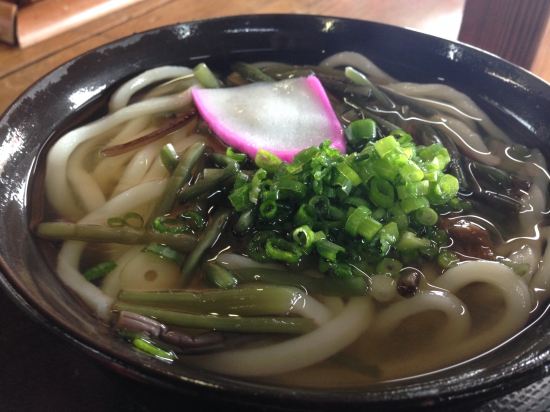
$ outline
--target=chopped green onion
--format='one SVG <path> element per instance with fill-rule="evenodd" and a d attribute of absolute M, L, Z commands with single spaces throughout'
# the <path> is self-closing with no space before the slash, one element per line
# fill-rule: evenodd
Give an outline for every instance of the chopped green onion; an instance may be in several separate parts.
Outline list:
<path fill-rule="evenodd" d="M 459 187 L 459 183 L 457 179 L 453 176 L 449 174 L 445 174 L 436 182 L 430 182 L 430 191 L 428 195 L 429 201 L 434 204 L 441 204 L 446 202 L 450 200 L 455 197 L 458 191 Z"/>
<path fill-rule="evenodd" d="M 401 203 L 401 207 L 404 213 L 408 214 L 413 211 L 424 207 L 429 207 L 430 203 L 427 197 L 425 196 L 418 196 L 420 197 L 402 199 Z"/>
<path fill-rule="evenodd" d="M 374 146 L 379 156 L 383 158 L 388 154 L 394 150 L 394 149 L 399 147 L 399 144 L 393 136 L 389 135 L 375 142 Z"/>
<path fill-rule="evenodd" d="M 429 190 L 429 183 L 426 179 L 421 181 L 415 182 L 408 182 L 405 184 L 405 188 L 407 197 L 413 197 L 424 196 L 428 194 Z"/>
<path fill-rule="evenodd" d="M 373 211 L 373 212 L 371 216 L 373 219 L 381 221 L 386 215 L 386 209 L 380 207 Z"/>
<path fill-rule="evenodd" d="M 311 162 L 312 158 L 321 150 L 316 145 L 311 147 L 303 150 L 298 153 L 294 156 L 293 162 L 286 167 L 285 172 L 291 174 L 299 173 L 305 169 Z"/>
<path fill-rule="evenodd" d="M 351 182 L 353 186 L 356 186 L 362 183 L 362 179 L 360 177 L 348 164 L 344 163 L 340 163 L 336 168 L 345 178 Z"/>
<path fill-rule="evenodd" d="M 370 167 L 372 172 L 379 177 L 385 179 L 389 181 L 394 181 L 397 176 L 399 172 L 399 166 L 394 164 L 387 159 L 381 158 L 377 158 L 370 163 Z"/>
<path fill-rule="evenodd" d="M 497 261 L 509 267 L 519 276 L 523 276 L 529 271 L 530 267 L 531 266 L 527 263 L 512 262 L 511 260 L 507 259 L 497 259 Z"/>
<path fill-rule="evenodd" d="M 425 226 L 431 226 L 436 224 L 438 220 L 439 216 L 432 208 L 428 207 L 422 207 L 415 211 L 415 217 L 417 221 L 421 224 Z"/>
<path fill-rule="evenodd" d="M 297 180 L 291 179 L 280 179 L 277 184 L 277 188 L 283 198 L 287 198 L 291 197 L 296 198 L 302 198 L 306 196 L 307 190 L 307 186 L 303 183 Z"/>
<path fill-rule="evenodd" d="M 254 204 L 250 199 L 250 185 L 247 184 L 239 188 L 232 191 L 228 198 L 236 211 L 241 212 L 251 208 Z"/>
<path fill-rule="evenodd" d="M 140 214 L 133 212 L 128 212 L 123 218 L 126 225 L 127 226 L 136 229 L 140 229 L 144 227 L 144 219 Z"/>
<path fill-rule="evenodd" d="M 292 235 L 294 240 L 297 244 L 305 249 L 309 249 L 313 244 L 316 241 L 315 234 L 311 228 L 307 224 L 299 227 L 294 230 Z"/>
<path fill-rule="evenodd" d="M 247 155 L 243 153 L 238 153 L 234 152 L 232 147 L 227 147 L 226 152 L 226 156 L 227 156 L 237 162 L 241 162 L 247 159 Z"/>
<path fill-rule="evenodd" d="M 137 337 L 132 340 L 132 344 L 136 347 L 138 351 L 151 356 L 157 358 L 168 361 L 172 361 L 176 359 L 176 354 L 172 351 L 167 351 L 162 349 L 155 344 L 150 338 L 143 336 Z"/>
<path fill-rule="evenodd" d="M 340 256 L 344 254 L 346 250 L 342 247 L 326 239 L 321 239 L 315 243 L 318 253 L 323 257 L 327 259 L 332 262 L 339 260 Z"/>
<path fill-rule="evenodd" d="M 457 255 L 449 251 L 445 250 L 444 250 L 439 253 L 439 254 L 437 258 L 437 261 L 440 266 L 445 269 L 448 269 L 452 267 L 457 265 L 460 261 L 460 260 Z"/>
<path fill-rule="evenodd" d="M 360 224 L 367 218 L 372 214 L 371 210 L 365 206 L 358 206 L 349 216 L 346 222 L 344 227 L 347 232 L 353 236 L 356 236 Z"/>
<path fill-rule="evenodd" d="M 310 204 L 304 203 L 300 207 L 294 216 L 293 220 L 295 225 L 300 226 L 306 225 L 313 226 L 313 224 L 317 218 L 318 214 L 314 208 Z"/>
<path fill-rule="evenodd" d="M 116 217 L 110 218 L 107 221 L 108 226 L 114 228 L 128 227 L 136 229 L 140 229 L 144 227 L 144 221 L 143 217 L 139 214 L 134 212 L 127 212 L 123 218 Z"/>
<path fill-rule="evenodd" d="M 264 219 L 269 220 L 273 220 L 275 217 L 277 213 L 277 203 L 272 200 L 268 200 L 270 201 L 266 201 L 262 202 L 259 208 L 260 216 Z"/>
<path fill-rule="evenodd" d="M 338 263 L 327 261 L 323 259 L 320 259 L 319 264 L 319 271 L 323 272 L 323 273 L 327 272 L 335 278 L 340 279 L 345 279 L 354 277 L 352 268 L 349 264 L 343 263 Z"/>
<path fill-rule="evenodd" d="M 112 261 L 107 261 L 109 262 L 104 262 L 97 265 L 87 270 L 83 275 L 87 281 L 91 281 L 103 277 L 109 273 L 117 267 L 116 262 Z"/>
<path fill-rule="evenodd" d="M 298 247 L 292 243 L 280 238 L 274 237 L 267 240 L 265 245 L 266 253 L 274 259 L 291 263 L 296 263 L 301 258 L 302 253 Z"/>
<path fill-rule="evenodd" d="M 376 205 L 385 208 L 390 208 L 393 204 L 395 200 L 395 190 L 393 185 L 387 180 L 376 177 L 370 180 L 370 200 Z"/>
<path fill-rule="evenodd" d="M 386 242 L 391 245 L 395 244 L 399 238 L 399 232 L 398 225 L 394 222 L 389 222 L 380 228 L 377 234 L 378 237 Z"/>
<path fill-rule="evenodd" d="M 256 155 L 255 159 L 255 163 L 257 167 L 265 170 L 271 174 L 277 173 L 276 172 L 281 165 L 281 160 L 275 155 L 263 149 L 259 149 Z"/>
<path fill-rule="evenodd" d="M 368 141 L 373 140 L 376 136 L 376 123 L 371 119 L 361 119 L 355 121 L 348 125 L 345 131 L 346 136 L 348 141 L 353 144 L 356 144 L 363 140 L 367 140 Z"/>
<path fill-rule="evenodd" d="M 107 223 L 110 228 L 122 228 L 126 226 L 124 219 L 119 217 L 113 217 L 107 219 Z"/>
<path fill-rule="evenodd" d="M 166 246 L 158 244 L 150 244 L 143 249 L 142 252 L 150 252 L 155 254 L 161 257 L 169 259 L 175 262 L 178 266 L 182 265 L 185 259 L 185 255 L 182 254 Z"/>
<path fill-rule="evenodd" d="M 249 198 L 252 203 L 257 204 L 261 190 L 260 184 L 267 176 L 267 172 L 263 169 L 258 169 L 255 174 L 252 180 L 250 187 L 249 194 Z"/>
<path fill-rule="evenodd" d="M 378 264 L 376 268 L 376 274 L 389 274 L 393 276 L 397 276 L 403 267 L 403 263 L 398 260 L 391 258 L 383 258 Z"/>
<path fill-rule="evenodd" d="M 234 190 L 240 188 L 250 181 L 250 180 L 249 176 L 241 171 L 237 174 L 234 185 Z"/>
<path fill-rule="evenodd" d="M 421 238 L 417 237 L 414 233 L 408 231 L 404 231 L 401 235 L 400 239 L 395 246 L 400 251 L 404 252 L 413 250 L 421 248 L 425 248 L 430 246 L 430 240 L 426 238 Z"/>
<path fill-rule="evenodd" d="M 273 262 L 274 258 L 270 256 L 266 250 L 266 243 L 269 239 L 277 237 L 276 233 L 272 231 L 263 231 L 255 234 L 249 241 L 246 248 L 247 254 L 250 258 L 258 262 L 263 263 Z"/>
<path fill-rule="evenodd" d="M 172 350 L 162 348 L 160 343 L 155 341 L 143 333 L 136 333 L 125 330 L 118 330 L 118 335 L 122 338 L 132 343 L 136 351 L 151 357 L 166 361 L 171 362 L 177 358 L 175 354 Z"/>
<path fill-rule="evenodd" d="M 399 173 L 407 183 L 412 182 L 421 182 L 424 177 L 424 173 L 421 169 L 415 162 L 410 162 L 400 168 Z"/>
<path fill-rule="evenodd" d="M 387 210 L 387 219 L 391 221 L 396 223 L 400 231 L 408 227 L 409 220 L 407 215 L 399 204 L 395 204 Z"/>
<path fill-rule="evenodd" d="M 373 239 L 382 226 L 382 223 L 379 222 L 371 217 L 368 217 L 362 221 L 357 229 L 357 233 L 364 237 L 366 241 Z"/>

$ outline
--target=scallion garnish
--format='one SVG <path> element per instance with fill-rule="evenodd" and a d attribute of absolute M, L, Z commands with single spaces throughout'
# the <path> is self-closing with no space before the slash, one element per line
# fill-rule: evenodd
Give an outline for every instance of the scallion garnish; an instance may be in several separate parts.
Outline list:
<path fill-rule="evenodd" d="M 242 213 L 237 222 L 239 229 L 236 234 L 253 226 L 251 219 L 265 228 L 273 227 L 274 231 L 260 232 L 253 236 L 247 245 L 247 254 L 253 259 L 261 262 L 276 261 L 295 263 L 304 255 L 315 254 L 319 259 L 319 269 L 334 275 L 345 276 L 359 273 L 340 265 L 351 261 L 365 259 L 375 266 L 384 262 L 408 262 L 422 256 L 436 259 L 440 246 L 446 246 L 446 239 L 427 238 L 426 233 L 433 233 L 439 218 L 437 210 L 454 209 L 454 203 L 461 204 L 456 197 L 459 186 L 456 177 L 445 173 L 449 160 L 448 151 L 440 144 L 416 147 L 409 134 L 394 128 L 388 136 L 377 140 L 372 120 L 366 122 L 361 120 L 348 126 L 348 139 L 357 139 L 352 134 L 355 129 L 361 132 L 364 148 L 347 156 L 332 147 L 329 140 L 299 152 L 290 164 L 280 162 L 266 151 L 260 151 L 256 161 L 258 169 L 251 182 L 242 180 L 236 183 L 229 197 L 236 211 Z"/>
<path fill-rule="evenodd" d="M 83 274 L 86 280 L 91 281 L 103 277 L 109 273 L 117 267 L 116 262 L 112 261 L 107 261 L 109 262 L 104 262 L 97 265 L 89 269 Z"/>

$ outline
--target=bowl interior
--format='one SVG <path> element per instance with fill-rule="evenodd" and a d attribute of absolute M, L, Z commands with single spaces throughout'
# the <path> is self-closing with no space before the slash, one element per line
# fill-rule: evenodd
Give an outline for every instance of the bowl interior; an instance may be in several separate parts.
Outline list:
<path fill-rule="evenodd" d="M 74 343 L 88 355 L 125 375 L 187 394 L 206 394 L 231 400 L 237 394 L 243 402 L 293 408 L 324 409 L 341 403 L 359 407 L 366 402 L 382 407 L 394 407 L 402 400 L 409 399 L 406 407 L 448 404 L 452 400 L 482 400 L 525 385 L 546 375 L 547 351 L 550 319 L 543 316 L 522 334 L 492 353 L 453 368 L 413 379 L 362 388 L 331 391 L 274 387 L 221 376 L 179 365 L 167 365 L 140 357 L 110 334 L 108 328 L 91 317 L 53 275 L 54 249 L 37 241 L 27 229 L 42 216 L 36 207 L 41 201 L 41 165 L 37 160 L 50 141 L 97 110 L 117 84 L 144 70 L 163 65 L 183 65 L 191 67 L 203 61 L 215 70 L 223 71 L 231 61 L 279 61 L 296 64 L 316 63 L 336 52 L 350 50 L 363 54 L 392 76 L 403 81 L 449 84 L 473 98 L 496 122 L 510 133 L 549 154 L 550 118 L 550 85 L 523 70 L 496 57 L 467 46 L 404 29 L 370 22 L 311 16 L 287 15 L 261 15 L 217 19 L 174 25 L 131 36 L 83 55 L 65 64 L 34 84 L 9 108 L 0 121 L 1 172 L 0 223 L 3 229 L 0 235 L 1 283 L 11 296 L 30 314 Z"/>

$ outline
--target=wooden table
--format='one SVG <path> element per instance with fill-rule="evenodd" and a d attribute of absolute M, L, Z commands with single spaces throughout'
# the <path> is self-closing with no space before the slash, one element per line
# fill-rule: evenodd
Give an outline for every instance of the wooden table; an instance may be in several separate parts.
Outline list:
<path fill-rule="evenodd" d="M 218 0 L 191 1 L 187 0 L 147 0 L 58 36 L 22 50 L 12 46 L 0 45 L 0 113 L 4 111 L 13 100 L 35 81 L 51 70 L 74 57 L 104 44 L 138 32 L 180 22 L 208 18 L 243 14 L 288 13 L 317 14 L 377 21 L 400 26 L 410 27 L 450 39 L 457 39 L 465 0 L 301 0 L 297 1 L 285 0 L 256 0 L 252 1 Z"/>
<path fill-rule="evenodd" d="M 140 3 L 31 47 L 21 49 L 0 44 L 0 112 L 4 111 L 14 99 L 35 81 L 59 65 L 86 51 L 137 32 L 184 21 L 241 14 L 282 13 L 317 14 L 377 21 L 416 29 L 450 39 L 458 38 L 465 0 L 256 0 L 252 1 L 212 0 L 191 1 L 185 0 L 148 0 Z M 69 348 L 64 343 L 25 317 L 7 298 L 4 292 L 0 291 L 0 411 L 109 412 L 149 412 L 155 408 L 146 408 L 132 402 L 132 394 L 121 388 L 122 378 L 106 376 L 100 368 Z M 207 410 L 197 405 L 186 405 L 187 400 L 182 398 L 182 409 Z M 478 410 L 496 410 L 493 403 Z M 541 406 L 540 411 L 549 407 L 549 403 Z"/>

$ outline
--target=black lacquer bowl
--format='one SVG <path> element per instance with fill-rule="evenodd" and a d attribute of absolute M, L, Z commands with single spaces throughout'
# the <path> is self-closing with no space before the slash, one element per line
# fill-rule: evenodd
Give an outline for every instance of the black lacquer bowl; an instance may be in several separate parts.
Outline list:
<path fill-rule="evenodd" d="M 346 390 L 319 390 L 268 386 L 225 377 L 180 365 L 170 365 L 138 356 L 129 346 L 113 338 L 106 327 L 89 315 L 61 285 L 52 271 L 52 257 L 42 249 L 30 231 L 32 205 L 41 200 L 33 186 L 37 159 L 46 142 L 80 120 L 101 103 L 117 84 L 144 70 L 160 65 L 193 65 L 204 61 L 215 69 L 231 61 L 283 61 L 296 64 L 315 63 L 336 52 L 350 50 L 364 54 L 397 79 L 416 82 L 444 82 L 469 95 L 503 127 L 547 153 L 550 136 L 550 85 L 521 69 L 496 57 L 471 47 L 400 28 L 370 22 L 323 17 L 292 15 L 258 15 L 216 19 L 174 25 L 131 36 L 85 54 L 63 65 L 40 80 L 15 101 L 0 120 L 0 244 L 1 284 L 10 296 L 31 316 L 107 367 L 155 388 L 162 388 L 176 394 L 185 407 L 182 395 L 212 399 L 241 407 L 293 410 L 356 410 L 440 408 L 477 403 L 522 387 L 547 375 L 550 362 L 550 317 L 544 316 L 517 338 L 488 355 L 447 370 L 417 379 Z"/>

